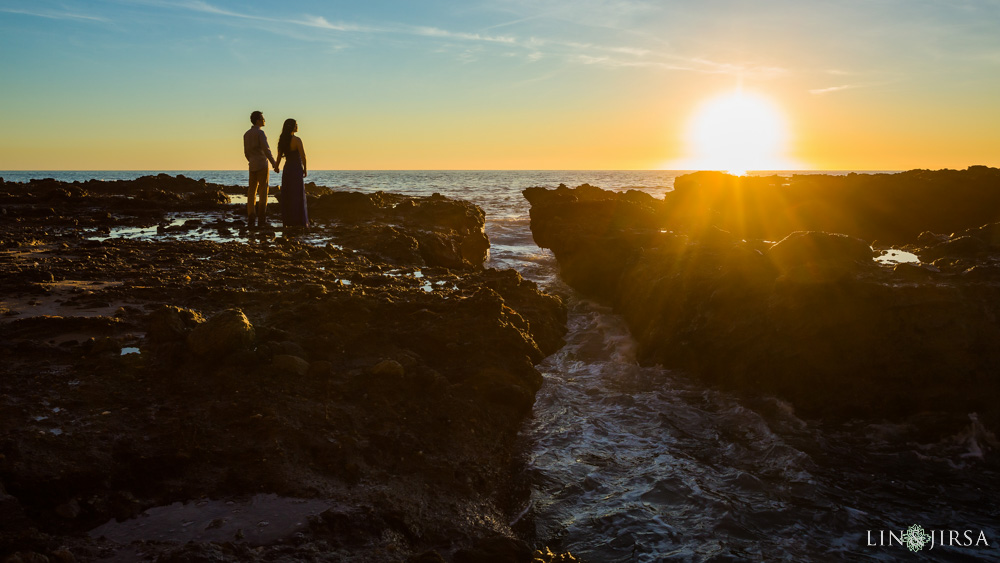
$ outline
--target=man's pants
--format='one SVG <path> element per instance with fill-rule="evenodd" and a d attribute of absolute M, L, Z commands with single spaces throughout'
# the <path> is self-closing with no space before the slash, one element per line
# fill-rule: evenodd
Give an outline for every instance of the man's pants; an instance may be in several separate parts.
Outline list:
<path fill-rule="evenodd" d="M 247 212 L 248 220 L 252 220 L 257 216 L 261 222 L 265 219 L 268 192 L 269 170 L 266 166 L 263 170 L 249 171 L 249 182 L 247 196 Z M 258 194 L 260 200 L 258 209 L 255 213 L 255 201 Z"/>

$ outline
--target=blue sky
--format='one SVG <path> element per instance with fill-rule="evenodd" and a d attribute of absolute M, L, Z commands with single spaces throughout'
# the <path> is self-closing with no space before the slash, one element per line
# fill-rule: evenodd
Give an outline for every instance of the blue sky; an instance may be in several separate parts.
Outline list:
<path fill-rule="evenodd" d="M 301 135 L 319 168 L 654 168 L 685 154 L 685 127 L 701 101 L 741 86 L 763 94 L 784 111 L 791 130 L 789 152 L 798 160 L 823 168 L 961 167 L 979 163 L 999 165 L 1000 1 L 856 0 L 829 2 L 775 0 L 672 2 L 619 1 L 367 2 L 88 1 L 2 0 L 0 4 L 0 96 L 5 133 L 0 144 L 0 169 L 77 168 L 241 168 L 241 155 L 230 147 L 246 127 L 249 110 L 262 108 L 269 117 L 267 132 L 276 140 L 282 118 L 297 117 Z"/>

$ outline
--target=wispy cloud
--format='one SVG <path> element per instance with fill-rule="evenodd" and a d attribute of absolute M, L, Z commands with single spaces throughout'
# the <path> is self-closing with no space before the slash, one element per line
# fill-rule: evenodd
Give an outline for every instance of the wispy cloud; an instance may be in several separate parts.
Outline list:
<path fill-rule="evenodd" d="M 577 60 L 583 64 L 588 65 L 613 64 L 610 58 L 605 56 L 604 57 L 585 55 L 578 55 Z"/>
<path fill-rule="evenodd" d="M 405 27 L 401 30 L 407 30 L 413 34 L 428 37 L 434 37 L 469 41 L 514 44 L 518 42 L 516 38 L 505 36 L 498 36 L 482 35 L 477 33 L 457 32 L 450 31 L 432 27 L 415 27 L 407 28 Z"/>
<path fill-rule="evenodd" d="M 577 61 L 583 64 L 628 68 L 647 68 L 660 69 L 666 71 L 681 71 L 708 74 L 724 74 L 763 79 L 772 78 L 787 74 L 789 70 L 781 67 L 739 63 L 723 63 L 700 58 L 688 58 L 672 56 L 661 56 L 655 59 L 622 59 L 607 55 L 594 56 L 581 54 L 577 56 Z"/>
<path fill-rule="evenodd" d="M 0 8 L 0 12 L 38 17 L 49 19 L 66 20 L 91 21 L 96 22 L 110 22 L 107 18 L 74 13 L 70 12 L 64 12 L 49 10 L 41 11 L 37 11 L 18 9 Z"/>
<path fill-rule="evenodd" d="M 267 19 L 230 11 L 219 8 L 202 1 L 196 0 L 191 1 L 174 3 L 160 2 L 149 2 L 149 3 L 166 7 L 174 7 L 185 8 L 194 11 L 212 14 L 249 19 Z"/>
<path fill-rule="evenodd" d="M 494 29 L 511 26 L 538 19 L 544 16 L 540 15 L 534 15 L 532 16 L 524 17 L 509 21 L 493 25 L 485 28 L 485 30 Z"/>
<path fill-rule="evenodd" d="M 458 59 L 461 62 L 467 64 L 475 62 L 478 60 L 478 49 L 465 49 L 459 54 Z"/>
<path fill-rule="evenodd" d="M 807 92 L 814 95 L 821 95 L 864 87 L 864 85 L 858 84 L 844 84 L 846 85 L 841 85 L 823 88 L 811 89 Z"/>
<path fill-rule="evenodd" d="M 333 24 L 321 16 L 307 16 L 300 20 L 278 20 L 299 25 L 334 31 L 351 32 L 373 32 L 378 30 L 371 28 L 366 28 L 357 25 L 338 22 Z"/>
<path fill-rule="evenodd" d="M 906 78 L 901 75 L 886 80 L 843 84 L 830 87 L 811 89 L 807 91 L 814 95 L 822 95 L 849 90 L 887 86 L 898 82 Z"/>
<path fill-rule="evenodd" d="M 783 74 L 787 71 L 778 67 L 713 61 L 698 57 L 687 57 L 672 53 L 666 53 L 631 45 L 606 45 L 533 36 L 524 38 L 512 34 L 498 35 L 481 32 L 455 31 L 436 27 L 401 24 L 386 24 L 379 26 L 368 26 L 345 22 L 332 22 L 321 16 L 307 14 L 297 18 L 275 18 L 223 9 L 202 0 L 183 0 L 179 2 L 167 2 L 163 0 L 132 0 L 131 3 L 188 11 L 240 20 L 274 24 L 265 28 L 276 33 L 289 34 L 288 27 L 282 30 L 281 26 L 303 27 L 341 33 L 403 35 L 459 42 L 500 45 L 523 49 L 522 57 L 529 62 L 536 62 L 543 58 L 550 60 L 556 58 L 586 65 L 597 65 L 612 68 L 642 68 L 714 74 L 734 74 L 743 76 L 770 77 Z M 633 12 L 643 5 L 624 0 L 618 8 Z M 534 16 L 497 25 L 487 29 L 507 26 L 541 16 Z M 474 60 L 472 56 L 464 55 L 459 59 L 465 63 Z"/>
<path fill-rule="evenodd" d="M 656 3 L 643 0 L 546 0 L 542 2 L 535 0 L 502 0 L 494 3 L 506 7 L 506 11 L 513 14 L 514 20 L 500 25 L 509 25 L 535 19 L 547 19 L 560 22 L 561 27 L 570 26 L 633 32 L 636 21 L 656 13 L 663 8 Z"/>
<path fill-rule="evenodd" d="M 128 4 L 149 6 L 224 17 L 239 21 L 254 22 L 271 25 L 262 29 L 278 33 L 282 33 L 280 26 L 294 26 L 340 32 L 375 33 L 389 32 L 391 30 L 340 22 L 332 22 L 321 16 L 304 15 L 299 18 L 280 18 L 257 15 L 220 8 L 202 0 L 187 0 L 176 2 L 170 2 L 163 0 L 123 0 Z"/>
<path fill-rule="evenodd" d="M 650 54 L 650 51 L 646 49 L 631 47 L 613 47 L 609 49 L 611 52 L 639 57 L 642 57 Z"/>

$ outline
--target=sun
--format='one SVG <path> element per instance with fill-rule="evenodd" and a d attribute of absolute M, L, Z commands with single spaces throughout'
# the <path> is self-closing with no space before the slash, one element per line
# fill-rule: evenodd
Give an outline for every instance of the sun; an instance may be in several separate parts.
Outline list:
<path fill-rule="evenodd" d="M 693 156 L 670 166 L 676 169 L 701 170 L 721 170 L 738 175 L 743 175 L 749 170 L 785 170 L 799 167 L 784 155 L 788 134 L 784 117 L 774 104 L 760 95 L 739 90 L 707 101 L 697 111 L 689 123 L 686 140 Z"/>

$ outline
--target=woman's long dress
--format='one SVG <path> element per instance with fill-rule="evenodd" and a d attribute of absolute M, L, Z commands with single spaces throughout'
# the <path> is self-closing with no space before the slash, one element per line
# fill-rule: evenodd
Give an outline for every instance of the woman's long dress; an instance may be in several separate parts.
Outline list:
<path fill-rule="evenodd" d="M 290 150 L 287 154 L 286 164 L 282 172 L 281 197 L 281 206 L 283 225 L 287 227 L 300 226 L 304 227 L 309 225 L 306 200 L 304 188 L 303 171 L 299 150 Z"/>

